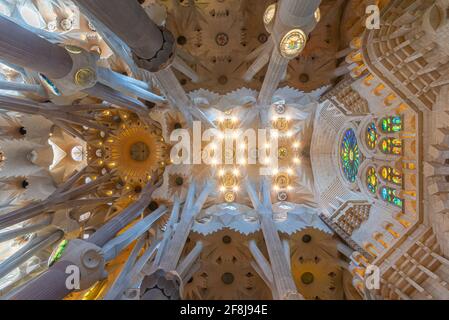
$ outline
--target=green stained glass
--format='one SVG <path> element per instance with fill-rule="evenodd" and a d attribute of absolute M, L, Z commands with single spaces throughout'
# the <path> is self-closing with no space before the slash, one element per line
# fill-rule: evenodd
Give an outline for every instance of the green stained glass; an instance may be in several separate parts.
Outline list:
<path fill-rule="evenodd" d="M 48 265 L 49 267 L 51 266 L 60 259 L 66 248 L 68 244 L 68 240 L 62 240 L 58 245 L 51 255 L 49 259 Z"/>
<path fill-rule="evenodd" d="M 402 155 L 402 140 L 394 138 L 385 138 L 381 140 L 380 147 L 382 152 L 386 154 Z"/>
<path fill-rule="evenodd" d="M 402 174 L 397 170 L 391 167 L 390 167 L 385 166 L 380 169 L 380 173 L 382 177 L 383 180 L 386 181 L 393 183 L 397 185 L 402 185 Z"/>
<path fill-rule="evenodd" d="M 394 116 L 390 117 L 386 117 L 381 120 L 381 128 L 382 132 L 387 133 L 392 133 L 399 132 L 403 130 L 403 125 L 402 118 L 399 116 Z"/>
<path fill-rule="evenodd" d="M 375 168 L 372 167 L 367 170 L 366 177 L 368 190 L 372 193 L 376 193 L 378 188 L 378 180 Z"/>
<path fill-rule="evenodd" d="M 380 195 L 383 200 L 398 207 L 402 208 L 403 206 L 403 200 L 399 198 L 397 194 L 397 190 L 394 189 L 389 187 L 384 186 L 380 188 Z"/>
<path fill-rule="evenodd" d="M 373 150 L 376 148 L 378 141 L 378 133 L 377 128 L 375 123 L 370 123 L 368 127 L 367 126 L 366 137 L 366 142 L 369 149 Z"/>
<path fill-rule="evenodd" d="M 357 140 L 355 133 L 353 129 L 349 129 L 345 131 L 342 139 L 340 149 L 340 156 L 342 168 L 345 176 L 348 181 L 352 183 L 356 181 L 357 175 L 361 160 L 361 157 Z"/>

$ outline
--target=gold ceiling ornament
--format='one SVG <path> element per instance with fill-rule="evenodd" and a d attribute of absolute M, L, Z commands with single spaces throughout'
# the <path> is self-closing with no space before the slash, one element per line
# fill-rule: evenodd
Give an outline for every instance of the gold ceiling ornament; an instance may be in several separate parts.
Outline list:
<path fill-rule="evenodd" d="M 235 198 L 235 193 L 232 191 L 227 191 L 226 193 L 225 191 L 224 198 L 227 203 L 229 203 L 234 202 L 236 197 Z"/>
<path fill-rule="evenodd" d="M 284 117 L 280 117 L 276 119 L 273 124 L 274 128 L 280 131 L 284 131 L 288 130 L 289 125 L 289 121 L 285 118 Z"/>
<path fill-rule="evenodd" d="M 126 182 L 137 182 L 143 186 L 150 178 L 151 174 L 154 170 L 164 171 L 167 160 L 168 148 L 163 139 L 158 131 L 148 128 L 138 120 L 131 119 L 124 122 L 118 129 L 113 132 L 113 138 L 105 137 L 104 144 L 103 161 L 108 168 L 117 170 L 117 173 L 122 180 Z"/>
<path fill-rule="evenodd" d="M 280 173 L 276 175 L 275 180 L 275 185 L 282 189 L 284 189 L 288 187 L 290 183 L 290 179 L 288 174 L 284 173 Z"/>
<path fill-rule="evenodd" d="M 296 57 L 305 47 L 307 42 L 307 36 L 302 29 L 293 29 L 286 33 L 282 39 L 280 43 L 280 52 L 283 57 L 288 59 L 292 59 Z"/>
<path fill-rule="evenodd" d="M 288 157 L 288 151 L 287 147 L 281 146 L 278 150 L 278 158 L 281 160 L 283 160 Z"/>
<path fill-rule="evenodd" d="M 237 184 L 237 180 L 235 176 L 230 172 L 226 172 L 228 173 L 225 173 L 222 179 L 223 186 L 227 188 L 231 188 L 235 186 Z"/>

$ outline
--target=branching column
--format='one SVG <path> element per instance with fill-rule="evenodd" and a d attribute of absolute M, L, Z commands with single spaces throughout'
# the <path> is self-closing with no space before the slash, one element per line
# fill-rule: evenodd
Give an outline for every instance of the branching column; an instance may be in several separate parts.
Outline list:
<path fill-rule="evenodd" d="M 80 289 L 87 289 L 97 281 L 105 277 L 104 265 L 105 263 L 102 251 L 102 247 L 109 241 L 123 228 L 139 216 L 144 208 L 147 207 L 151 200 L 151 195 L 158 185 L 153 185 L 154 181 L 150 181 L 142 191 L 139 199 L 128 207 L 121 213 L 106 223 L 85 241 L 78 239 L 71 240 L 61 259 L 54 264 L 50 268 L 37 278 L 29 283 L 12 297 L 12 299 L 19 300 L 51 300 L 62 299 L 75 289 L 68 287 L 66 282 L 70 273 L 66 273 L 68 266 L 75 266 L 79 268 L 80 276 Z"/>
<path fill-rule="evenodd" d="M 265 178 L 262 181 L 262 195 L 260 200 L 258 194 L 249 180 L 245 180 L 246 189 L 249 197 L 254 207 L 259 212 L 261 227 L 268 252 L 271 267 L 273 282 L 272 280 L 273 297 L 280 300 L 293 299 L 304 299 L 298 292 L 291 271 L 290 265 L 285 253 L 285 248 L 279 236 L 277 228 L 272 217 L 272 209 L 270 197 L 270 181 Z M 271 282 L 266 272 L 264 272 L 267 280 Z M 251 252 L 256 253 L 253 247 Z"/>
<path fill-rule="evenodd" d="M 160 264 L 159 268 L 163 270 L 168 271 L 176 270 L 181 254 L 188 236 L 191 230 L 194 220 L 195 216 L 198 214 L 207 198 L 212 188 L 212 184 L 207 184 L 204 188 L 194 205 L 188 206 L 181 216 L 181 219 L 178 225 L 176 226 L 173 237 L 167 245 L 166 252 L 162 255 Z"/>
<path fill-rule="evenodd" d="M 282 300 L 287 299 L 304 299 L 298 292 L 292 276 L 290 267 L 286 258 L 284 248 L 281 241 L 276 227 L 271 214 L 265 213 L 260 215 L 261 221 L 261 225 L 271 264 L 273 275 L 274 284 L 278 293 L 278 297 Z"/>

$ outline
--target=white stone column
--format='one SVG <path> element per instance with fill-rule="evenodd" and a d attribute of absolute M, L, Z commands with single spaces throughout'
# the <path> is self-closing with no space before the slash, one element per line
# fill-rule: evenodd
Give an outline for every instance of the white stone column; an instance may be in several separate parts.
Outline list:
<path fill-rule="evenodd" d="M 172 35 L 164 28 L 158 27 L 150 18 L 141 6 L 137 1 L 109 0 L 74 0 L 80 7 L 82 11 L 87 12 L 92 15 L 102 23 L 128 45 L 133 53 L 135 62 L 142 68 L 154 73 L 167 65 L 174 56 L 174 43 Z"/>
<path fill-rule="evenodd" d="M 0 15 L 0 58 L 8 62 L 31 69 L 46 75 L 47 77 L 57 79 L 62 78 L 71 72 L 73 64 L 71 57 L 63 47 L 51 43 L 17 24 L 5 17 Z"/>
<path fill-rule="evenodd" d="M 282 39 L 285 34 L 292 29 L 299 28 L 307 35 L 315 28 L 317 22 L 314 15 L 322 0 L 280 0 L 277 5 L 277 15 L 276 13 L 271 40 L 274 42 L 274 47 L 268 68 L 259 96 L 258 102 L 260 108 L 267 108 L 271 103 L 272 96 L 283 78 L 286 72 L 289 60 L 281 56 L 279 46 Z"/>

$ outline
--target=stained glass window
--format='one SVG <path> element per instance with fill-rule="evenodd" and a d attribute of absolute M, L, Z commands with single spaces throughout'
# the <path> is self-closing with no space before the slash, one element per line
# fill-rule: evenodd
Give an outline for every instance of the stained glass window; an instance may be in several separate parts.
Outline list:
<path fill-rule="evenodd" d="M 378 180 L 375 168 L 371 167 L 369 168 L 368 169 L 366 174 L 367 184 L 368 190 L 373 193 L 376 193 L 378 188 Z"/>
<path fill-rule="evenodd" d="M 385 166 L 380 169 L 380 174 L 383 180 L 386 181 L 391 182 L 397 185 L 402 185 L 402 174 L 397 170 L 391 167 L 390 167 Z"/>
<path fill-rule="evenodd" d="M 403 206 L 403 200 L 398 197 L 398 191 L 394 189 L 389 187 L 384 186 L 380 188 L 380 195 L 383 200 L 396 206 L 402 208 Z"/>
<path fill-rule="evenodd" d="M 400 116 L 394 116 L 390 117 L 386 117 L 381 120 L 381 128 L 382 132 L 387 133 L 393 133 L 398 132 L 403 130 L 403 126 L 402 119 Z"/>
<path fill-rule="evenodd" d="M 356 135 L 353 129 L 349 129 L 345 131 L 343 136 L 340 148 L 340 154 L 342 167 L 345 175 L 346 179 L 352 183 L 356 181 L 356 179 L 360 163 L 361 158 L 358 144 L 357 140 Z"/>
<path fill-rule="evenodd" d="M 380 148 L 383 153 L 388 154 L 401 155 L 402 153 L 402 140 L 394 138 L 386 138 L 382 139 L 380 144 Z"/>
<path fill-rule="evenodd" d="M 377 128 L 375 123 L 370 123 L 367 128 L 366 137 L 366 142 L 369 149 L 373 150 L 376 148 L 378 140 L 378 133 Z"/>

